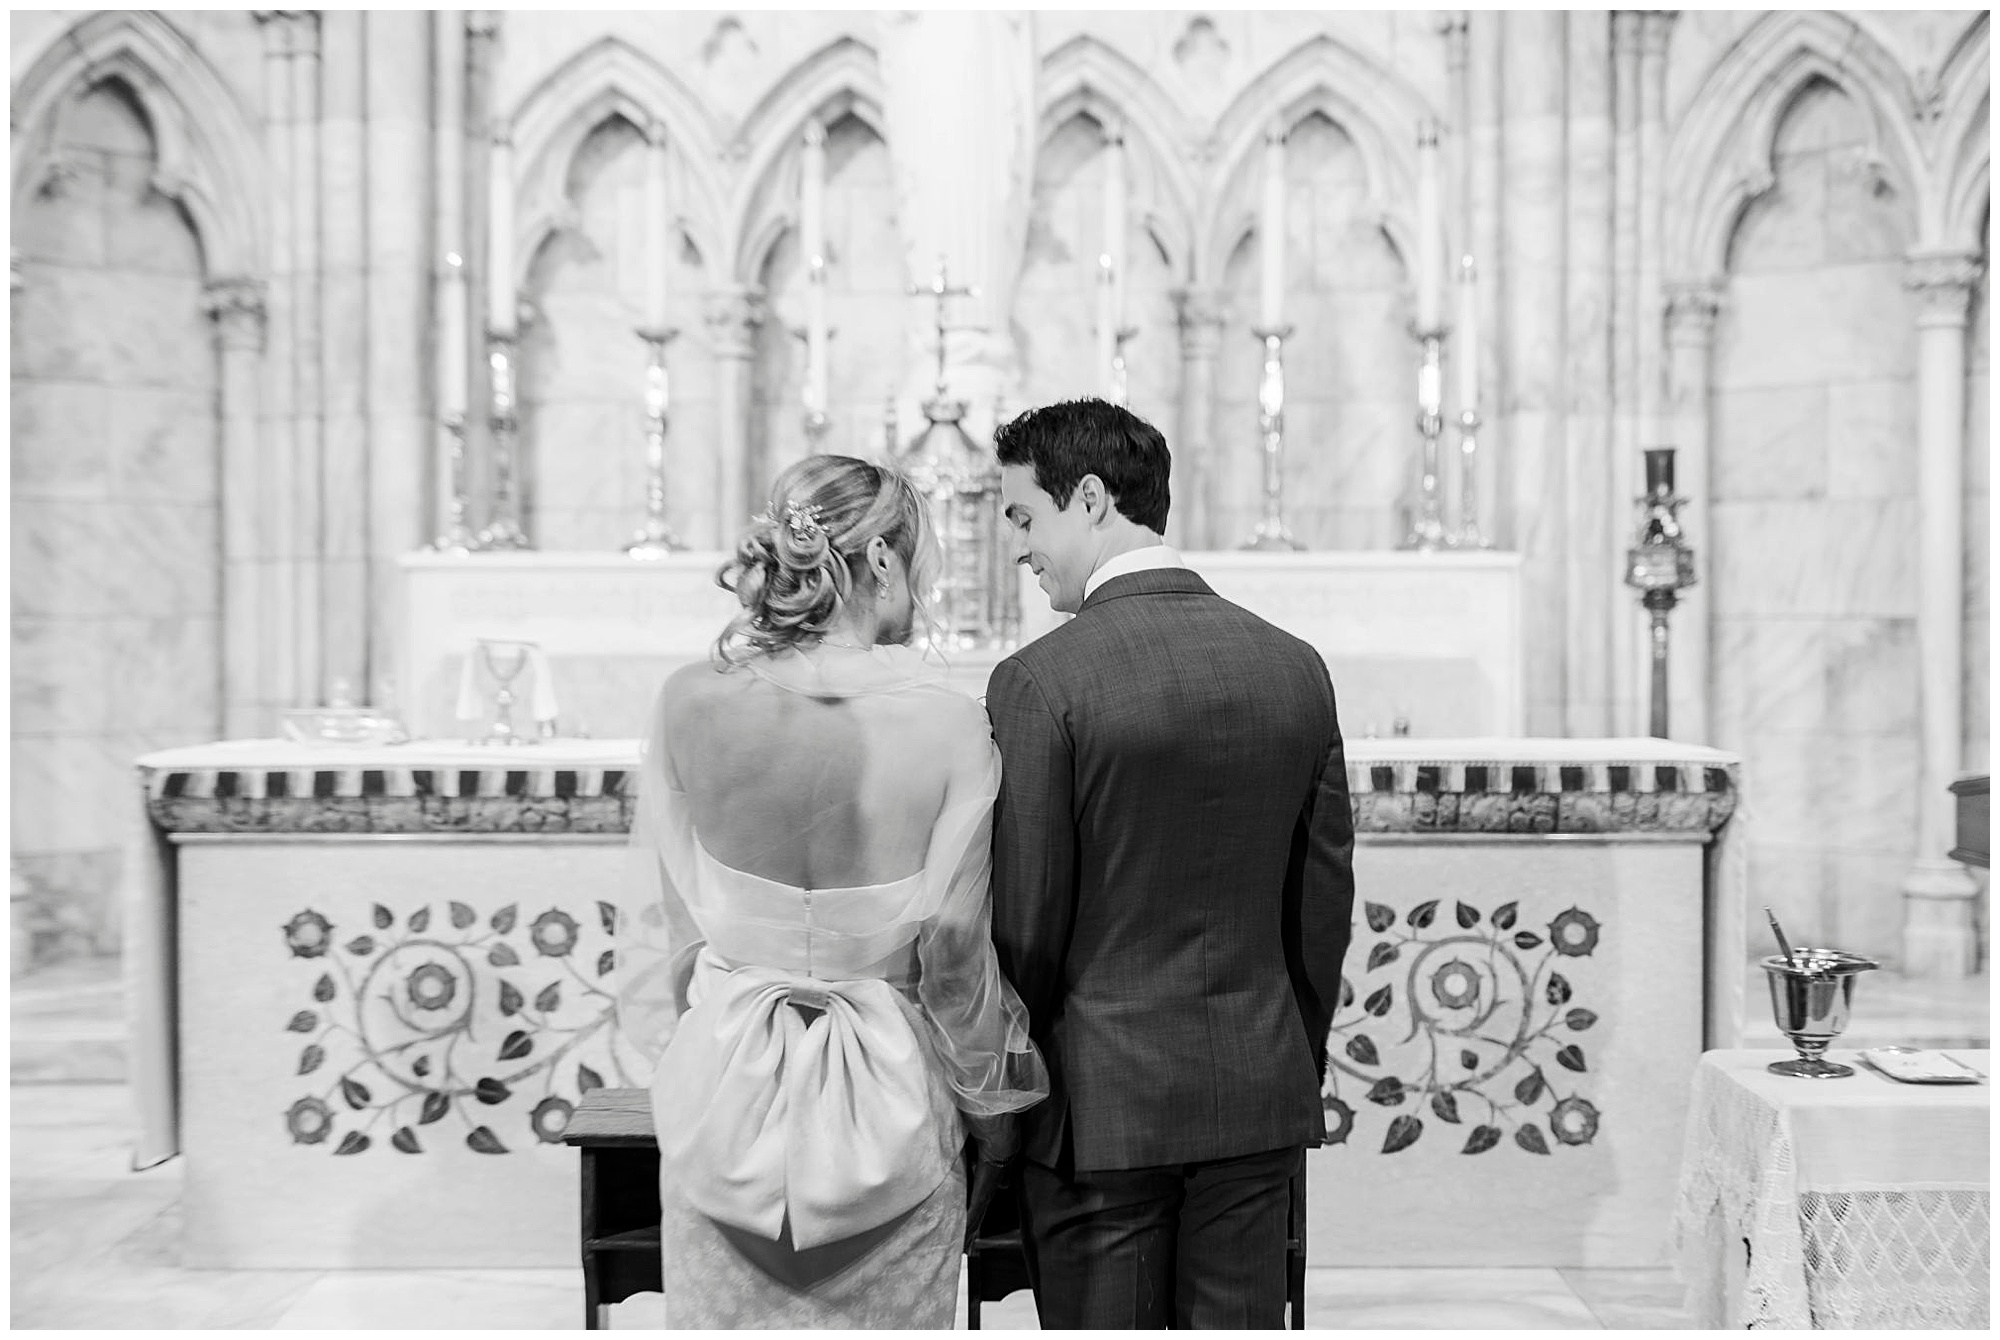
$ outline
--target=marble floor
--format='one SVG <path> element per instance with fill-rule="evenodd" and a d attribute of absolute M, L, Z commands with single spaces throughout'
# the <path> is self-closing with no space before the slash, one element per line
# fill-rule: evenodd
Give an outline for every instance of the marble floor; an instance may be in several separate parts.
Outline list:
<path fill-rule="evenodd" d="M 10 1321 L 15 1328 L 574 1329 L 580 1325 L 582 1287 L 577 1270 L 201 1271 L 179 1266 L 181 1161 L 140 1172 L 128 1171 L 131 1128 L 115 963 L 87 962 L 25 975 L 12 984 Z M 1679 1288 L 1666 1270 L 1316 1268 L 1308 1272 L 1306 1317 L 1313 1329 L 1685 1329 Z M 1883 974 L 1872 980 L 1853 1032 L 1861 1046 L 1893 1040 L 1936 1045 L 1988 1045 L 1987 979 L 1955 984 L 1913 983 Z M 983 1309 L 988 1329 L 1035 1329 L 1030 1296 L 1019 1293 Z M 657 1326 L 658 1295 L 640 1295 L 612 1309 L 614 1330 Z M 1762 983 L 1753 973 L 1751 1019 L 1764 1021 Z M 1751 1045 L 1775 1045 L 1778 1036 L 1753 1028 Z"/>

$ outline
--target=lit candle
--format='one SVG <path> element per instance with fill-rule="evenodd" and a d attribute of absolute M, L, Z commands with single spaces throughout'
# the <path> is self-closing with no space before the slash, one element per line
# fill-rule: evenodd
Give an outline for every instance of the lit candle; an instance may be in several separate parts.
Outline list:
<path fill-rule="evenodd" d="M 646 254 L 644 308 L 644 323 L 648 330 L 657 331 L 667 329 L 669 235 L 671 228 L 668 212 L 668 148 L 664 128 L 656 123 L 649 129 L 644 190 L 644 222 Z"/>
<path fill-rule="evenodd" d="M 1283 129 L 1275 121 L 1266 132 L 1263 165 L 1262 195 L 1259 222 L 1259 242 L 1262 261 L 1259 316 L 1261 329 L 1276 330 L 1282 326 L 1285 261 L 1285 154 Z"/>
<path fill-rule="evenodd" d="M 464 416 L 467 402 L 467 292 L 462 258 L 455 252 L 447 253 L 438 288 L 439 328 L 437 405 L 441 417 Z"/>
<path fill-rule="evenodd" d="M 516 328 L 518 302 L 515 287 L 514 262 L 514 189 L 511 145 L 504 135 L 497 135 L 492 139 L 489 172 L 487 323 L 490 330 L 503 335 L 511 335 Z"/>
<path fill-rule="evenodd" d="M 800 212 L 800 247 L 805 286 L 807 363 L 803 389 L 807 411 L 824 414 L 828 400 L 828 325 L 826 311 L 826 284 L 824 202 L 825 198 L 825 131 L 817 120 L 806 123 L 801 163 Z"/>
<path fill-rule="evenodd" d="M 1426 122 L 1419 130 L 1417 216 L 1414 255 L 1416 298 L 1416 325 L 1421 334 L 1440 330 L 1442 323 L 1442 229 L 1440 159 L 1437 130 L 1434 123 Z"/>
<path fill-rule="evenodd" d="M 1476 273 L 1473 259 L 1469 254 L 1462 257 L 1459 268 L 1457 336 L 1458 390 L 1459 409 L 1463 411 L 1477 408 L 1479 400 L 1479 339 L 1476 296 L 1477 292 Z"/>

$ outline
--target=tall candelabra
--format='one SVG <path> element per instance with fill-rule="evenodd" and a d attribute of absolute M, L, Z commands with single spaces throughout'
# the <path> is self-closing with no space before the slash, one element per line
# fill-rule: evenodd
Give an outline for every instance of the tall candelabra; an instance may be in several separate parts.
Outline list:
<path fill-rule="evenodd" d="M 1418 373 L 1418 412 L 1416 423 L 1422 438 L 1422 495 L 1418 514 L 1401 547 L 1412 550 L 1431 551 L 1443 548 L 1448 542 L 1443 517 L 1440 471 L 1440 440 L 1443 428 L 1441 379 L 1442 332 L 1435 330 L 1418 332 L 1423 354 Z"/>
<path fill-rule="evenodd" d="M 460 556 L 473 552 L 478 546 L 478 537 L 472 532 L 467 521 L 468 507 L 464 420 L 462 414 L 454 412 L 443 416 L 439 424 L 445 437 L 449 461 L 449 487 L 448 520 L 445 528 L 429 545 L 430 551 Z"/>
<path fill-rule="evenodd" d="M 1283 344 L 1293 332 L 1293 326 L 1278 328 L 1257 328 L 1252 331 L 1264 346 L 1263 372 L 1259 388 L 1260 431 L 1263 457 L 1263 517 L 1248 540 L 1240 547 L 1247 550 L 1289 552 L 1299 551 L 1305 547 L 1291 536 L 1283 518 L 1283 460 L 1284 438 L 1283 415 L 1285 392 L 1283 365 Z"/>
<path fill-rule="evenodd" d="M 647 514 L 644 522 L 624 551 L 635 559 L 654 560 L 686 548 L 669 525 L 666 514 L 667 481 L 665 444 L 668 430 L 669 390 L 666 363 L 666 346 L 679 332 L 669 327 L 637 331 L 648 348 L 645 395 L 647 460 Z"/>
<path fill-rule="evenodd" d="M 1678 592 L 1696 584 L 1694 551 L 1684 537 L 1677 513 L 1687 500 L 1674 494 L 1673 448 L 1645 450 L 1646 493 L 1636 500 L 1641 510 L 1637 543 L 1628 550 L 1625 583 L 1641 593 L 1641 602 L 1651 615 L 1650 736 L 1668 739 L 1668 691 L 1669 615 L 1678 601 Z"/>
<path fill-rule="evenodd" d="M 520 523 L 515 476 L 518 433 L 516 374 L 519 341 L 517 332 L 488 329 L 491 394 L 489 422 L 494 452 L 494 511 L 490 523 L 478 534 L 476 547 L 481 550 L 520 550 L 533 548 Z"/>
<path fill-rule="evenodd" d="M 1453 547 L 1464 549 L 1482 549 L 1490 547 L 1490 542 L 1484 536 L 1478 520 L 1477 471 L 1477 433 L 1482 421 L 1476 409 L 1468 405 L 1459 413 L 1461 493 L 1459 525 L 1450 533 L 1449 541 Z"/>

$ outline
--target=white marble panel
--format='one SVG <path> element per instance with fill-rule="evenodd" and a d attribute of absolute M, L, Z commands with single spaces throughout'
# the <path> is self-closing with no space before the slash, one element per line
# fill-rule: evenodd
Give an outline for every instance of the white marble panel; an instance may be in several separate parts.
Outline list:
<path fill-rule="evenodd" d="M 1712 500 L 1806 499 L 1823 496 L 1828 490 L 1829 390 L 1822 384 L 1723 390 L 1713 396 L 1710 472 Z"/>
<path fill-rule="evenodd" d="M 1710 521 L 1715 537 L 1716 608 L 1731 615 L 1873 615 L 1883 617 L 1914 617 L 1916 610 L 1914 503 L 1905 498 L 1840 502 L 1718 502 L 1711 507 Z"/>
<path fill-rule="evenodd" d="M 16 738 L 29 734 L 92 732 L 102 729 L 107 717 L 107 624 L 97 621 L 16 616 L 11 624 L 11 730 Z"/>
<path fill-rule="evenodd" d="M 1921 789 L 1919 740 L 1913 732 L 1898 735 L 1849 733 L 1827 734 L 1817 753 L 1827 766 L 1802 786 L 1819 809 L 1819 840 L 1831 853 L 1866 852 L 1889 854 L 1906 861 L 1912 857 Z"/>
<path fill-rule="evenodd" d="M 1828 385 L 1825 416 L 1826 494 L 1834 498 L 1910 497 L 1915 494 L 1918 463 L 1915 387 L 1909 380 L 1839 380 Z"/>
<path fill-rule="evenodd" d="M 217 370 L 212 324 L 202 312 L 202 283 L 199 277 L 126 272 L 101 276 L 113 286 L 108 306 L 97 310 L 96 318 L 105 324 L 105 345 L 112 373 L 121 383 L 147 384 L 187 390 L 214 386 Z"/>
<path fill-rule="evenodd" d="M 1826 177 L 1825 255 L 1829 263 L 1836 265 L 1859 261 L 1885 261 L 1899 263 L 1915 242 L 1914 202 L 1907 184 L 1884 184 L 1867 164 L 1868 148 L 1858 142 L 1848 149 L 1829 155 Z"/>
<path fill-rule="evenodd" d="M 1754 956 L 1762 953 L 1758 947 L 1771 943 L 1771 934 L 1762 910 L 1766 904 L 1775 912 L 1795 942 L 1820 944 L 1829 942 L 1835 929 L 1830 915 L 1828 855 L 1819 845 L 1753 841 L 1748 851 L 1749 871 L 1745 910 L 1745 941 Z M 1747 1007 L 1751 1017 L 1769 1014 L 1761 993 L 1749 996 Z M 1746 792 L 1746 811 L 1753 821 L 1761 823 L 1760 799 Z"/>
<path fill-rule="evenodd" d="M 1719 738 L 1740 739 L 1761 731 L 1814 729 L 1828 718 L 1827 624 L 1816 618 L 1717 618 L 1712 629 L 1714 727 Z"/>
<path fill-rule="evenodd" d="M 80 558 L 80 550 L 70 548 L 58 559 L 94 569 L 93 577 L 103 588 L 103 602 L 109 612 L 154 615 L 214 616 L 219 614 L 219 510 L 213 505 L 136 502 L 106 505 L 99 516 L 103 548 Z"/>
<path fill-rule="evenodd" d="M 122 365 L 114 326 L 119 306 L 120 277 L 99 271 L 51 267 L 38 268 L 33 281 L 12 297 L 12 367 L 14 376 L 99 383 L 117 375 Z"/>
<path fill-rule="evenodd" d="M 1910 854 L 1842 849 L 1826 852 L 1828 892 L 1835 920 L 1836 947 L 1877 958 L 1889 966 L 1902 963 L 1904 908 L 1900 888 L 1912 865 Z M 1870 982 L 1865 978 L 1858 984 L 1857 995 L 1865 998 Z"/>
<path fill-rule="evenodd" d="M 17 737 L 10 742 L 10 807 L 13 849 L 18 852 L 71 852 L 106 851 L 116 847 L 125 829 L 120 808 L 94 799 L 129 794 L 133 776 L 130 754 L 114 749 L 103 735 L 65 735 Z"/>
<path fill-rule="evenodd" d="M 1825 721 L 1830 728 L 1916 738 L 1920 725 L 1918 710 L 1918 649 L 1914 619 L 1853 618 L 1832 620 L 1824 625 Z"/>
<path fill-rule="evenodd" d="M 1785 155 L 1778 161 L 1776 186 L 1751 204 L 1739 222 L 1729 251 L 1730 270 L 1736 275 L 1769 274 L 1813 269 L 1825 263 L 1827 252 L 1827 171 L 1824 159 L 1814 155 Z"/>
<path fill-rule="evenodd" d="M 99 579 L 99 559 L 110 536 L 113 509 L 102 503 L 59 501 L 31 501 L 17 495 L 10 503 L 11 531 L 10 535 L 12 611 L 18 616 L 63 617 L 93 617 L 118 612 L 111 590 Z"/>
<path fill-rule="evenodd" d="M 12 491 L 16 498 L 86 501 L 105 498 L 111 477 L 112 432 L 110 406 L 117 393 L 94 383 L 16 379 L 11 388 L 10 421 L 12 435 L 10 455 Z"/>
<path fill-rule="evenodd" d="M 105 210 L 104 226 L 107 267 L 118 271 L 199 279 L 204 268 L 199 242 L 177 202 L 158 192 L 146 192 L 143 199 L 117 201 Z"/>
<path fill-rule="evenodd" d="M 93 270 L 103 266 L 106 254 L 106 224 L 99 187 L 89 182 L 63 182 L 38 193 L 11 216 L 10 247 L 28 262 L 29 283 L 46 283 L 54 266 Z"/>
<path fill-rule="evenodd" d="M 1829 825 L 1838 823 L 1827 811 L 1840 804 L 1838 791 L 1828 780 L 1834 776 L 1832 740 L 1817 731 L 1765 731 L 1750 734 L 1744 742 L 1743 789 L 1747 804 L 1755 810 L 1753 832 L 1758 843 L 1801 846 L 1825 841 Z"/>
<path fill-rule="evenodd" d="M 1714 384 L 1721 389 L 1812 384 L 1859 378 L 1907 378 L 1914 373 L 1916 341 L 1913 300 L 1904 287 L 1901 262 L 1830 267 L 1798 274 L 1738 275 L 1732 279 L 1724 314 L 1718 326 Z"/>
<path fill-rule="evenodd" d="M 122 386 L 99 391 L 107 412 L 111 495 L 123 501 L 216 503 L 218 496 L 218 429 L 213 392 L 201 387 Z M 231 481 L 239 487 L 247 481 Z"/>

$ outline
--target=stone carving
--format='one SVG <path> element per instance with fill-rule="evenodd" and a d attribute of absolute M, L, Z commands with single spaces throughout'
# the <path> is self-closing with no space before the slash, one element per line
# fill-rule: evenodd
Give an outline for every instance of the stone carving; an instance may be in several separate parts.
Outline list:
<path fill-rule="evenodd" d="M 1971 299 L 1980 274 L 1980 263 L 1974 255 L 1953 252 L 1916 253 L 1908 258 L 1905 282 L 1907 287 L 1919 296 L 1919 323 L 1963 325 L 1967 321 Z"/>
<path fill-rule="evenodd" d="M 283 1026 L 304 1039 L 295 1072 L 308 1089 L 282 1115 L 292 1141 L 344 1156 L 364 1153 L 381 1140 L 403 1154 L 420 1154 L 440 1140 L 460 1140 L 476 1153 L 504 1155 L 521 1144 L 560 1142 L 578 1098 L 612 1079 L 625 1088 L 637 1084 L 636 1057 L 618 1034 L 613 943 L 625 914 L 608 902 L 596 901 L 596 921 L 550 906 L 523 928 L 517 905 L 502 906 L 483 921 L 467 903 L 449 900 L 437 917 L 428 903 L 402 917 L 378 902 L 364 927 L 347 928 L 308 907 L 280 928 L 303 991 L 311 995 Z"/>
<path fill-rule="evenodd" d="M 265 296 L 266 287 L 262 281 L 244 278 L 213 279 L 207 286 L 204 295 L 204 311 L 215 322 L 219 341 L 223 349 L 259 352 L 263 349 L 267 315 Z"/>
<path fill-rule="evenodd" d="M 1721 311 L 1722 299 L 1720 286 L 1711 282 L 1668 284 L 1665 297 L 1665 318 L 1670 341 L 1677 344 L 1706 344 L 1712 341 L 1715 325 Z"/>
<path fill-rule="evenodd" d="M 1415 1145 L 1428 1128 L 1464 1127 L 1463 1155 L 1488 1153 L 1509 1136 L 1518 1150 L 1547 1156 L 1555 1146 L 1589 1145 L 1599 1130 L 1601 1111 L 1581 1089 L 1590 1064 L 1581 1036 L 1597 1022 L 1597 1013 L 1577 1003 L 1577 988 L 1571 979 L 1599 944 L 1604 924 L 1583 908 L 1563 909 L 1537 930 L 1521 920 L 1518 901 L 1485 910 L 1464 899 L 1453 899 L 1447 920 L 1444 899 L 1430 899 L 1403 912 L 1373 901 L 1363 905 L 1366 927 L 1378 938 L 1342 980 L 1339 1005 L 1328 1037 L 1329 1057 L 1323 1097 L 1330 1144 L 1347 1144 L 1359 1122 L 1362 1102 L 1397 1111 L 1382 1134 L 1380 1152 L 1391 1155 Z"/>

